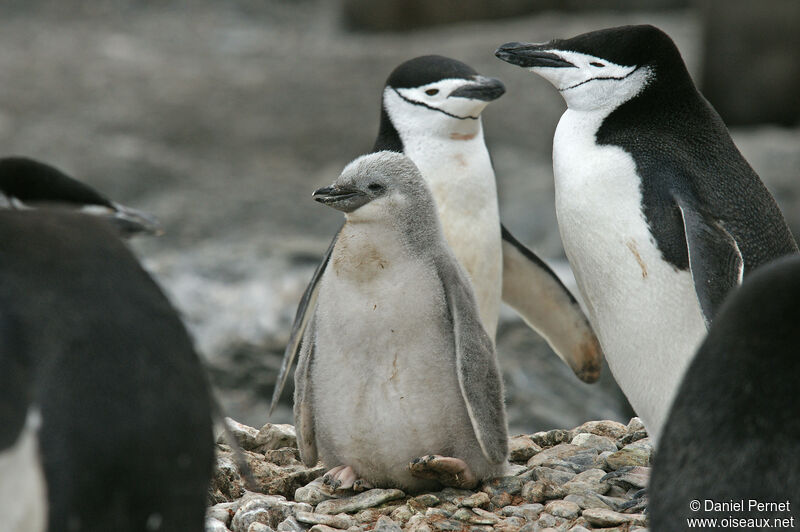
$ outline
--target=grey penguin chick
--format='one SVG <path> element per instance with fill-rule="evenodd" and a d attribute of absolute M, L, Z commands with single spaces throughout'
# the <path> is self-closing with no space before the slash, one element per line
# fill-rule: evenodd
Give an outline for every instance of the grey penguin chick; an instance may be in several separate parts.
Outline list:
<path fill-rule="evenodd" d="M 372 151 L 395 151 L 408 156 L 421 172 L 432 193 L 446 240 L 471 282 L 484 327 L 491 338 L 495 337 L 502 301 L 513 307 L 529 326 L 538 332 L 581 381 L 592 383 L 599 379 L 602 355 L 598 340 L 578 302 L 546 263 L 513 236 L 500 220 L 495 173 L 484 137 L 482 113 L 489 104 L 504 94 L 505 88 L 500 80 L 483 76 L 461 61 L 437 55 L 425 55 L 408 60 L 396 67 L 388 77 L 382 95 L 379 131 Z M 319 280 L 327 267 L 337 234 L 313 276 L 300 302 L 274 390 L 270 413 L 274 410 L 300 346 L 300 340 L 316 300 Z"/>
<path fill-rule="evenodd" d="M 332 186 L 315 191 L 313 199 L 344 212 L 346 221 L 331 253 L 330 266 L 323 272 L 316 307 L 304 335 L 295 377 L 294 415 L 302 461 L 311 467 L 319 459 L 332 469 L 325 480 L 343 489 L 357 481 L 363 486 L 389 486 L 412 490 L 431 489 L 441 484 L 471 488 L 481 479 L 504 473 L 508 443 L 502 384 L 493 345 L 482 324 L 470 283 L 445 241 L 431 193 L 413 162 L 402 154 L 386 151 L 363 156 L 350 163 Z"/>
<path fill-rule="evenodd" d="M 797 377 L 800 373 L 800 328 L 800 256 L 794 255 L 779 259 L 759 268 L 729 295 L 687 371 L 669 414 L 655 459 L 650 487 L 650 514 L 652 531 L 686 530 L 688 519 L 741 518 L 739 526 L 744 527 L 746 519 L 757 519 L 746 528 L 759 529 L 790 525 L 789 520 L 800 502 L 800 418 L 797 414 Z M 709 505 L 706 501 L 725 502 L 746 500 L 742 509 L 732 511 L 720 505 Z M 690 507 L 691 501 L 699 501 L 701 505 Z M 754 507 L 750 501 L 761 503 L 762 507 Z"/>
<path fill-rule="evenodd" d="M 759 265 L 785 254 L 797 252 L 796 244 L 775 201 L 734 144 L 719 115 L 696 88 L 674 43 L 664 32 L 650 25 L 611 28 L 542 44 L 508 43 L 496 50 L 498 58 L 533 71 L 554 85 L 568 104 L 553 137 L 553 159 L 557 219 L 565 251 L 614 376 L 655 441 L 686 369 L 726 293 Z"/>

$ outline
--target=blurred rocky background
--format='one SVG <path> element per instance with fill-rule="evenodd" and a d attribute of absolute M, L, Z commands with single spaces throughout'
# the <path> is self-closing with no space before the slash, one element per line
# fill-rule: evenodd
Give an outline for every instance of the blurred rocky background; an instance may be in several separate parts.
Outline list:
<path fill-rule="evenodd" d="M 570 282 L 556 226 L 550 153 L 553 131 L 564 107 L 561 97 L 542 79 L 493 58 L 495 46 L 511 40 L 541 41 L 620 24 L 652 23 L 672 35 L 697 81 L 731 126 L 736 143 L 777 198 L 795 233 L 800 235 L 800 3 L 795 0 L 634 0 L 627 1 L 483 0 L 427 2 L 420 0 L 252 0 L 151 2 L 129 0 L 105 1 L 9 0 L 0 5 L 0 152 L 44 159 L 122 202 L 157 214 L 168 232 L 160 238 L 136 240 L 133 247 L 183 312 L 229 416 L 261 427 L 299 296 L 340 221 L 336 213 L 311 201 L 311 190 L 330 183 L 349 160 L 369 150 L 377 131 L 380 95 L 386 75 L 400 62 L 418 55 L 436 53 L 456 58 L 506 82 L 508 93 L 484 112 L 484 127 L 497 174 L 502 218 L 514 234 L 545 258 Z M 589 419 L 627 420 L 631 413 L 607 371 L 600 385 L 585 385 L 507 308 L 498 334 L 498 351 L 506 382 L 512 433 L 576 426 Z M 290 393 L 288 389 L 273 422 L 291 421 Z"/>

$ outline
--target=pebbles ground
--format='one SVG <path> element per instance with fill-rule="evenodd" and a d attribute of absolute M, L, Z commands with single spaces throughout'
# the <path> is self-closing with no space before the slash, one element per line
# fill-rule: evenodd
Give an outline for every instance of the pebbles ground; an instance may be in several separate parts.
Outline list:
<path fill-rule="evenodd" d="M 510 475 L 485 481 L 474 490 L 445 489 L 421 494 L 407 494 L 397 489 L 373 489 L 358 493 L 352 492 L 332 493 L 320 482 L 326 468 L 320 465 L 307 469 L 299 460 L 294 429 L 291 425 L 266 424 L 260 430 L 233 422 L 233 433 L 242 448 L 254 478 L 248 486 L 240 474 L 231 447 L 218 442 L 217 470 L 211 486 L 206 532 L 243 532 L 298 531 L 331 532 L 336 530 L 393 532 L 403 530 L 422 532 L 453 531 L 572 531 L 597 530 L 646 531 L 646 501 L 641 492 L 648 482 L 653 447 L 639 419 L 634 417 L 627 425 L 612 421 L 591 421 L 571 430 L 554 430 L 511 438 Z"/>

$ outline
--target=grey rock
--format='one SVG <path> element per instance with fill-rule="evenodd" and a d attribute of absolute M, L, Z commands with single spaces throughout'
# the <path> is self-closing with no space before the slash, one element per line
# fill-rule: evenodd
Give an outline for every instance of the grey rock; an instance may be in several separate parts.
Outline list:
<path fill-rule="evenodd" d="M 557 485 L 549 481 L 532 481 L 524 484 L 521 495 L 524 499 L 531 502 L 542 502 L 548 500 L 562 498 L 569 492 L 562 486 Z"/>
<path fill-rule="evenodd" d="M 232 520 L 231 525 L 232 532 L 247 532 L 251 524 L 255 522 L 261 523 L 273 528 L 277 527 L 279 523 L 295 512 L 294 508 L 300 506 L 293 503 L 287 502 L 285 498 L 281 496 L 266 495 L 251 493 L 247 493 Z"/>
<path fill-rule="evenodd" d="M 569 529 L 569 532 L 590 532 L 590 530 L 580 525 L 576 525 Z"/>
<path fill-rule="evenodd" d="M 304 532 L 305 528 L 292 516 L 288 517 L 278 525 L 277 530 L 279 532 Z"/>
<path fill-rule="evenodd" d="M 283 447 L 285 448 L 265 450 L 264 455 L 266 460 L 280 466 L 285 466 L 299 464 L 299 450 L 292 447 Z"/>
<path fill-rule="evenodd" d="M 588 433 L 579 433 L 572 439 L 571 444 L 594 449 L 599 453 L 608 452 L 617 452 L 617 446 L 614 439 L 587 432 Z"/>
<path fill-rule="evenodd" d="M 336 499 L 324 501 L 318 504 L 316 508 L 317 513 L 333 514 L 344 513 L 351 513 L 379 505 L 392 500 L 403 498 L 406 495 L 401 490 L 393 489 L 372 489 L 348 498 Z"/>
<path fill-rule="evenodd" d="M 615 502 L 621 502 L 625 499 L 611 499 L 607 497 L 587 490 L 586 492 L 578 494 L 575 493 L 567 495 L 563 500 L 577 503 L 582 509 L 591 508 L 615 509 Z"/>
<path fill-rule="evenodd" d="M 224 420 L 230 433 L 236 440 L 239 445 L 242 449 L 251 451 L 256 449 L 256 437 L 259 431 L 255 428 L 240 423 L 229 417 L 224 418 Z M 224 432 L 218 436 L 217 443 L 227 443 Z"/>
<path fill-rule="evenodd" d="M 410 519 L 405 528 L 408 532 L 433 532 L 433 528 L 425 519 L 425 515 L 417 514 Z"/>
<path fill-rule="evenodd" d="M 527 467 L 542 466 L 555 459 L 563 460 L 579 452 L 585 451 L 586 450 L 576 445 L 572 445 L 568 443 L 560 443 L 550 448 L 546 449 L 535 455 L 526 463 Z"/>
<path fill-rule="evenodd" d="M 400 505 L 397 509 L 393 510 L 389 516 L 391 519 L 402 524 L 406 523 L 414 516 L 415 512 L 407 505 Z"/>
<path fill-rule="evenodd" d="M 643 423 L 639 417 L 632 417 L 628 423 L 626 427 L 626 433 L 632 433 L 641 431 L 645 431 L 646 429 Z"/>
<path fill-rule="evenodd" d="M 560 485 L 564 484 L 576 476 L 575 473 L 558 470 L 547 467 L 534 467 L 531 471 L 533 480 L 538 481 L 549 481 L 555 484 Z"/>
<path fill-rule="evenodd" d="M 208 518 L 215 519 L 221 522 L 226 526 L 230 525 L 232 518 L 236 511 L 239 505 L 239 502 L 229 502 L 225 503 L 221 503 L 208 507 L 206 511 L 206 517 Z"/>
<path fill-rule="evenodd" d="M 435 517 L 444 518 L 449 518 L 453 516 L 454 512 L 447 509 L 441 508 L 428 508 L 425 512 L 425 516 L 431 518 Z M 458 509 L 454 510 L 457 511 Z"/>
<path fill-rule="evenodd" d="M 633 467 L 626 467 L 609 473 L 603 477 L 603 481 L 613 485 L 618 486 L 623 489 L 629 489 L 633 488 L 636 490 L 641 489 L 646 487 L 649 481 L 650 473 L 650 467 L 635 466 Z"/>
<path fill-rule="evenodd" d="M 501 520 L 497 524 L 493 525 L 494 530 L 500 532 L 516 532 L 526 524 L 526 522 L 524 518 L 516 516 L 512 516 Z"/>
<path fill-rule="evenodd" d="M 258 522 L 254 522 L 250 524 L 246 532 L 275 532 L 272 528 L 262 523 Z"/>
<path fill-rule="evenodd" d="M 624 436 L 628 430 L 626 426 L 619 422 L 607 420 L 602 420 L 598 421 L 588 421 L 576 428 L 572 430 L 573 434 L 587 433 L 605 437 L 614 440 L 618 439 Z"/>
<path fill-rule="evenodd" d="M 553 429 L 553 430 L 542 432 L 537 432 L 529 437 L 538 445 L 542 447 L 551 447 L 563 443 L 568 442 L 572 439 L 572 435 L 569 430 L 559 429 Z"/>
<path fill-rule="evenodd" d="M 515 495 L 521 492 L 524 481 L 516 476 L 507 476 L 505 477 L 498 477 L 484 482 L 480 489 L 491 497 L 506 493 L 511 495 Z"/>
<path fill-rule="evenodd" d="M 488 494 L 484 492 L 479 492 L 469 496 L 455 502 L 460 506 L 471 508 L 478 507 L 484 507 L 488 506 L 490 502 L 490 498 Z"/>
<path fill-rule="evenodd" d="M 595 508 L 584 510 L 582 516 L 591 524 L 596 527 L 610 527 L 620 525 L 624 523 L 629 523 L 639 525 L 644 525 L 647 523 L 645 514 L 625 514 L 604 509 Z"/>
<path fill-rule="evenodd" d="M 296 490 L 294 496 L 295 501 L 316 505 L 323 501 L 341 497 L 329 490 L 323 483 L 321 476 L 308 484 Z"/>
<path fill-rule="evenodd" d="M 340 529 L 337 529 L 326 525 L 318 524 L 317 525 L 313 525 L 309 530 L 309 532 L 340 532 Z"/>
<path fill-rule="evenodd" d="M 608 484 L 602 480 L 606 473 L 602 470 L 598 469 L 591 469 L 577 475 L 563 486 L 564 490 L 568 493 L 573 494 L 580 494 L 588 491 L 600 494 L 605 494 L 608 490 Z"/>
<path fill-rule="evenodd" d="M 555 501 L 550 501 L 545 507 L 544 511 L 554 516 L 569 519 L 574 519 L 578 517 L 581 511 L 581 507 L 577 504 L 573 502 L 564 500 L 557 500 Z"/>
<path fill-rule="evenodd" d="M 270 450 L 275 450 L 286 447 L 290 447 L 297 448 L 296 432 L 294 426 L 287 424 L 276 424 L 266 423 L 258 432 L 255 438 L 255 445 L 263 452 Z"/>
<path fill-rule="evenodd" d="M 224 523 L 216 519 L 207 517 L 205 521 L 205 532 L 229 532 L 229 530 Z"/>
<path fill-rule="evenodd" d="M 434 495 L 438 497 L 440 500 L 445 501 L 452 502 L 458 498 L 463 497 L 467 497 L 473 494 L 472 491 L 448 487 L 438 492 L 435 492 Z"/>
<path fill-rule="evenodd" d="M 305 512 L 297 512 L 295 517 L 298 522 L 313 525 L 320 524 L 340 529 L 346 529 L 352 526 L 356 525 L 356 520 L 345 514 L 332 515 L 319 513 Z"/>
<path fill-rule="evenodd" d="M 442 501 L 434 494 L 426 493 L 413 498 L 409 499 L 408 504 L 410 505 L 412 504 L 416 507 L 425 508 L 435 506 Z"/>
<path fill-rule="evenodd" d="M 507 506 L 501 509 L 500 514 L 504 516 L 515 517 L 519 517 L 528 521 L 533 521 L 537 519 L 539 515 L 544 509 L 544 505 L 537 503 L 530 504 L 524 504 L 516 506 Z"/>
<path fill-rule="evenodd" d="M 554 516 L 548 513 L 542 512 L 536 522 L 537 528 L 541 529 L 550 528 L 554 527 L 558 525 L 558 519 Z"/>
<path fill-rule="evenodd" d="M 511 438 L 509 441 L 509 451 L 510 449 L 509 459 L 514 462 L 525 462 L 531 458 L 534 455 L 542 450 L 540 446 L 536 444 L 530 436 L 520 435 Z"/>
<path fill-rule="evenodd" d="M 606 462 L 610 468 L 615 470 L 629 466 L 650 466 L 653 447 L 649 438 L 645 438 L 635 442 L 627 444 L 623 448 L 607 457 Z"/>
<path fill-rule="evenodd" d="M 386 516 L 381 516 L 377 521 L 373 530 L 375 532 L 401 532 L 402 528 L 395 522 L 390 518 Z"/>

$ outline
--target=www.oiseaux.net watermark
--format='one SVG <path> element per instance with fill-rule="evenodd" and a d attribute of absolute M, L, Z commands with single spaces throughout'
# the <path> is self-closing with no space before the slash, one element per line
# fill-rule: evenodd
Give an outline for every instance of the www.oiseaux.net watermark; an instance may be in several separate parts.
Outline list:
<path fill-rule="evenodd" d="M 722 513 L 729 514 L 721 517 L 697 517 L 687 518 L 687 527 L 692 528 L 747 528 L 751 529 L 768 528 L 795 528 L 796 524 L 793 514 L 790 501 L 760 501 L 753 499 L 746 499 L 723 501 L 716 501 L 709 499 L 700 500 L 694 499 L 689 502 L 689 509 L 700 514 L 707 512 Z M 761 517 L 757 514 L 769 512 L 770 517 Z M 775 514 L 783 514 L 776 518 Z"/>

